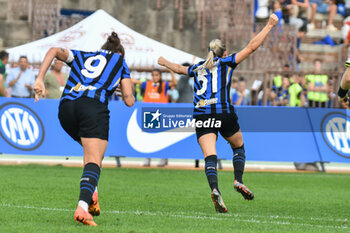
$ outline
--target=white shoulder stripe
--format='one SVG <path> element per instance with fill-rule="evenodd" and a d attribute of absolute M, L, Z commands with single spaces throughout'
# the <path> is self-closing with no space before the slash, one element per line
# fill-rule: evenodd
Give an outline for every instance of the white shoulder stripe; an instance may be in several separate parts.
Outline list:
<path fill-rule="evenodd" d="M 69 63 L 70 63 L 74 60 L 74 56 L 72 51 L 68 49 L 69 54 L 67 60 L 64 62 Z"/>

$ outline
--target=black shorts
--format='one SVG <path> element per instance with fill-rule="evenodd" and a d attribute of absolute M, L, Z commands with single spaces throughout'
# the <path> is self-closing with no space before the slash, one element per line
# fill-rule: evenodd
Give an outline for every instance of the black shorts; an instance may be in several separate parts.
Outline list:
<path fill-rule="evenodd" d="M 237 115 L 233 112 L 234 113 L 213 114 L 207 114 L 195 115 L 194 117 L 196 121 L 200 121 L 204 122 L 210 120 L 210 118 L 212 123 L 214 118 L 216 123 L 216 121 L 221 121 L 221 124 L 219 128 L 214 126 L 216 125 L 214 124 L 207 124 L 210 126 L 208 127 L 196 127 L 196 130 L 197 140 L 202 136 L 206 134 L 213 133 L 217 134 L 218 136 L 218 131 L 224 137 L 230 137 L 240 130 L 240 127 L 238 123 L 238 119 Z M 196 125 L 197 126 L 197 122 Z"/>
<path fill-rule="evenodd" d="M 74 100 L 64 100 L 60 103 L 59 108 L 59 112 L 58 116 L 62 127 L 73 139 L 79 142 L 81 137 L 90 138 L 98 138 L 108 140 L 109 132 L 109 111 L 107 105 L 96 100 L 91 98 L 84 97 Z"/>

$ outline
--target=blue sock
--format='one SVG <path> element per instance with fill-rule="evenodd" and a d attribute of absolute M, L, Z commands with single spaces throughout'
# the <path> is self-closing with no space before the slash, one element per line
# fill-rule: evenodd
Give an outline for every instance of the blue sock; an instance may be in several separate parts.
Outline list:
<path fill-rule="evenodd" d="M 205 158 L 205 171 L 208 181 L 211 190 L 216 189 L 219 191 L 218 187 L 217 172 L 217 156 L 215 155 L 210 155 Z"/>
<path fill-rule="evenodd" d="M 242 178 L 244 170 L 245 164 L 245 158 L 246 160 L 244 145 L 240 146 L 242 147 L 234 148 L 232 148 L 233 152 L 233 160 L 234 174 L 235 180 L 236 180 L 241 183 L 243 183 Z"/>
<path fill-rule="evenodd" d="M 80 192 L 79 201 L 84 201 L 89 204 L 90 204 L 92 197 L 93 194 L 97 186 L 100 174 L 100 168 L 97 164 L 93 163 L 89 163 L 84 166 L 84 170 L 80 181 Z"/>

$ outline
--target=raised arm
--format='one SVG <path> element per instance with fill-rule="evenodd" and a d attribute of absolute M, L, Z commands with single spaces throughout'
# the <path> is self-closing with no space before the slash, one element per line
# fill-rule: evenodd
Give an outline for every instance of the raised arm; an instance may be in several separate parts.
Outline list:
<path fill-rule="evenodd" d="M 236 62 L 237 64 L 241 62 L 245 59 L 259 47 L 260 47 L 263 42 L 271 30 L 278 22 L 278 18 L 275 14 L 271 14 L 268 22 L 264 28 L 253 38 L 245 48 L 236 54 Z"/>
<path fill-rule="evenodd" d="M 166 67 L 172 71 L 179 74 L 183 74 L 188 75 L 188 70 L 187 72 L 188 67 L 173 63 L 167 60 L 163 57 L 161 55 L 158 60 L 158 64 Z"/>
<path fill-rule="evenodd" d="M 40 67 L 40 69 L 36 80 L 34 84 L 35 100 L 35 102 L 37 102 L 41 96 L 45 97 L 45 92 L 44 77 L 54 58 L 56 58 L 60 60 L 66 62 L 69 56 L 69 52 L 67 49 L 52 47 L 54 48 L 50 48 L 45 57 Z"/>

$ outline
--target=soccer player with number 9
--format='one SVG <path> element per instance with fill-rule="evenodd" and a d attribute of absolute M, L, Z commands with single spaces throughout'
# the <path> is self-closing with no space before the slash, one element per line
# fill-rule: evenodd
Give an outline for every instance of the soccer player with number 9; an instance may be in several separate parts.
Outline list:
<path fill-rule="evenodd" d="M 207 59 L 189 67 L 182 66 L 171 62 L 162 57 L 158 58 L 158 63 L 172 70 L 177 73 L 188 75 L 194 78 L 194 117 L 196 121 L 196 131 L 197 139 L 205 158 L 205 172 L 212 192 L 211 195 L 216 211 L 222 213 L 228 212 L 218 187 L 217 172 L 217 162 L 216 143 L 218 132 L 229 142 L 233 151 L 234 183 L 234 189 L 240 193 L 247 200 L 253 200 L 254 195 L 243 183 L 242 178 L 246 159 L 241 130 L 233 107 L 230 103 L 230 87 L 232 74 L 237 65 L 245 59 L 261 45 L 270 31 L 278 23 L 278 17 L 272 13 L 267 24 L 249 43 L 244 49 L 239 52 L 228 55 L 224 44 L 218 39 L 212 40 L 209 44 L 209 51 Z M 221 126 L 198 127 L 205 124 L 197 124 L 198 121 L 202 122 L 213 119 L 221 121 Z"/>
<path fill-rule="evenodd" d="M 84 152 L 84 170 L 80 182 L 80 193 L 78 205 L 73 218 L 78 222 L 88 225 L 96 226 L 92 216 L 99 216 L 100 210 L 97 194 L 97 186 L 100 174 L 100 168 L 108 142 L 109 122 L 108 98 L 121 84 L 121 91 L 125 104 L 130 107 L 134 104 L 134 97 L 132 93 L 132 86 L 129 69 L 124 60 L 124 49 L 117 34 L 113 32 L 99 51 L 89 52 L 58 48 L 51 48 L 47 53 L 40 68 L 38 76 L 34 85 L 35 97 L 36 103 L 40 96 L 45 96 L 44 76 L 47 71 L 54 58 L 56 58 L 67 63 L 71 68 L 71 72 L 62 95 L 59 107 L 59 120 L 64 130 L 75 140 L 83 146 Z"/>

